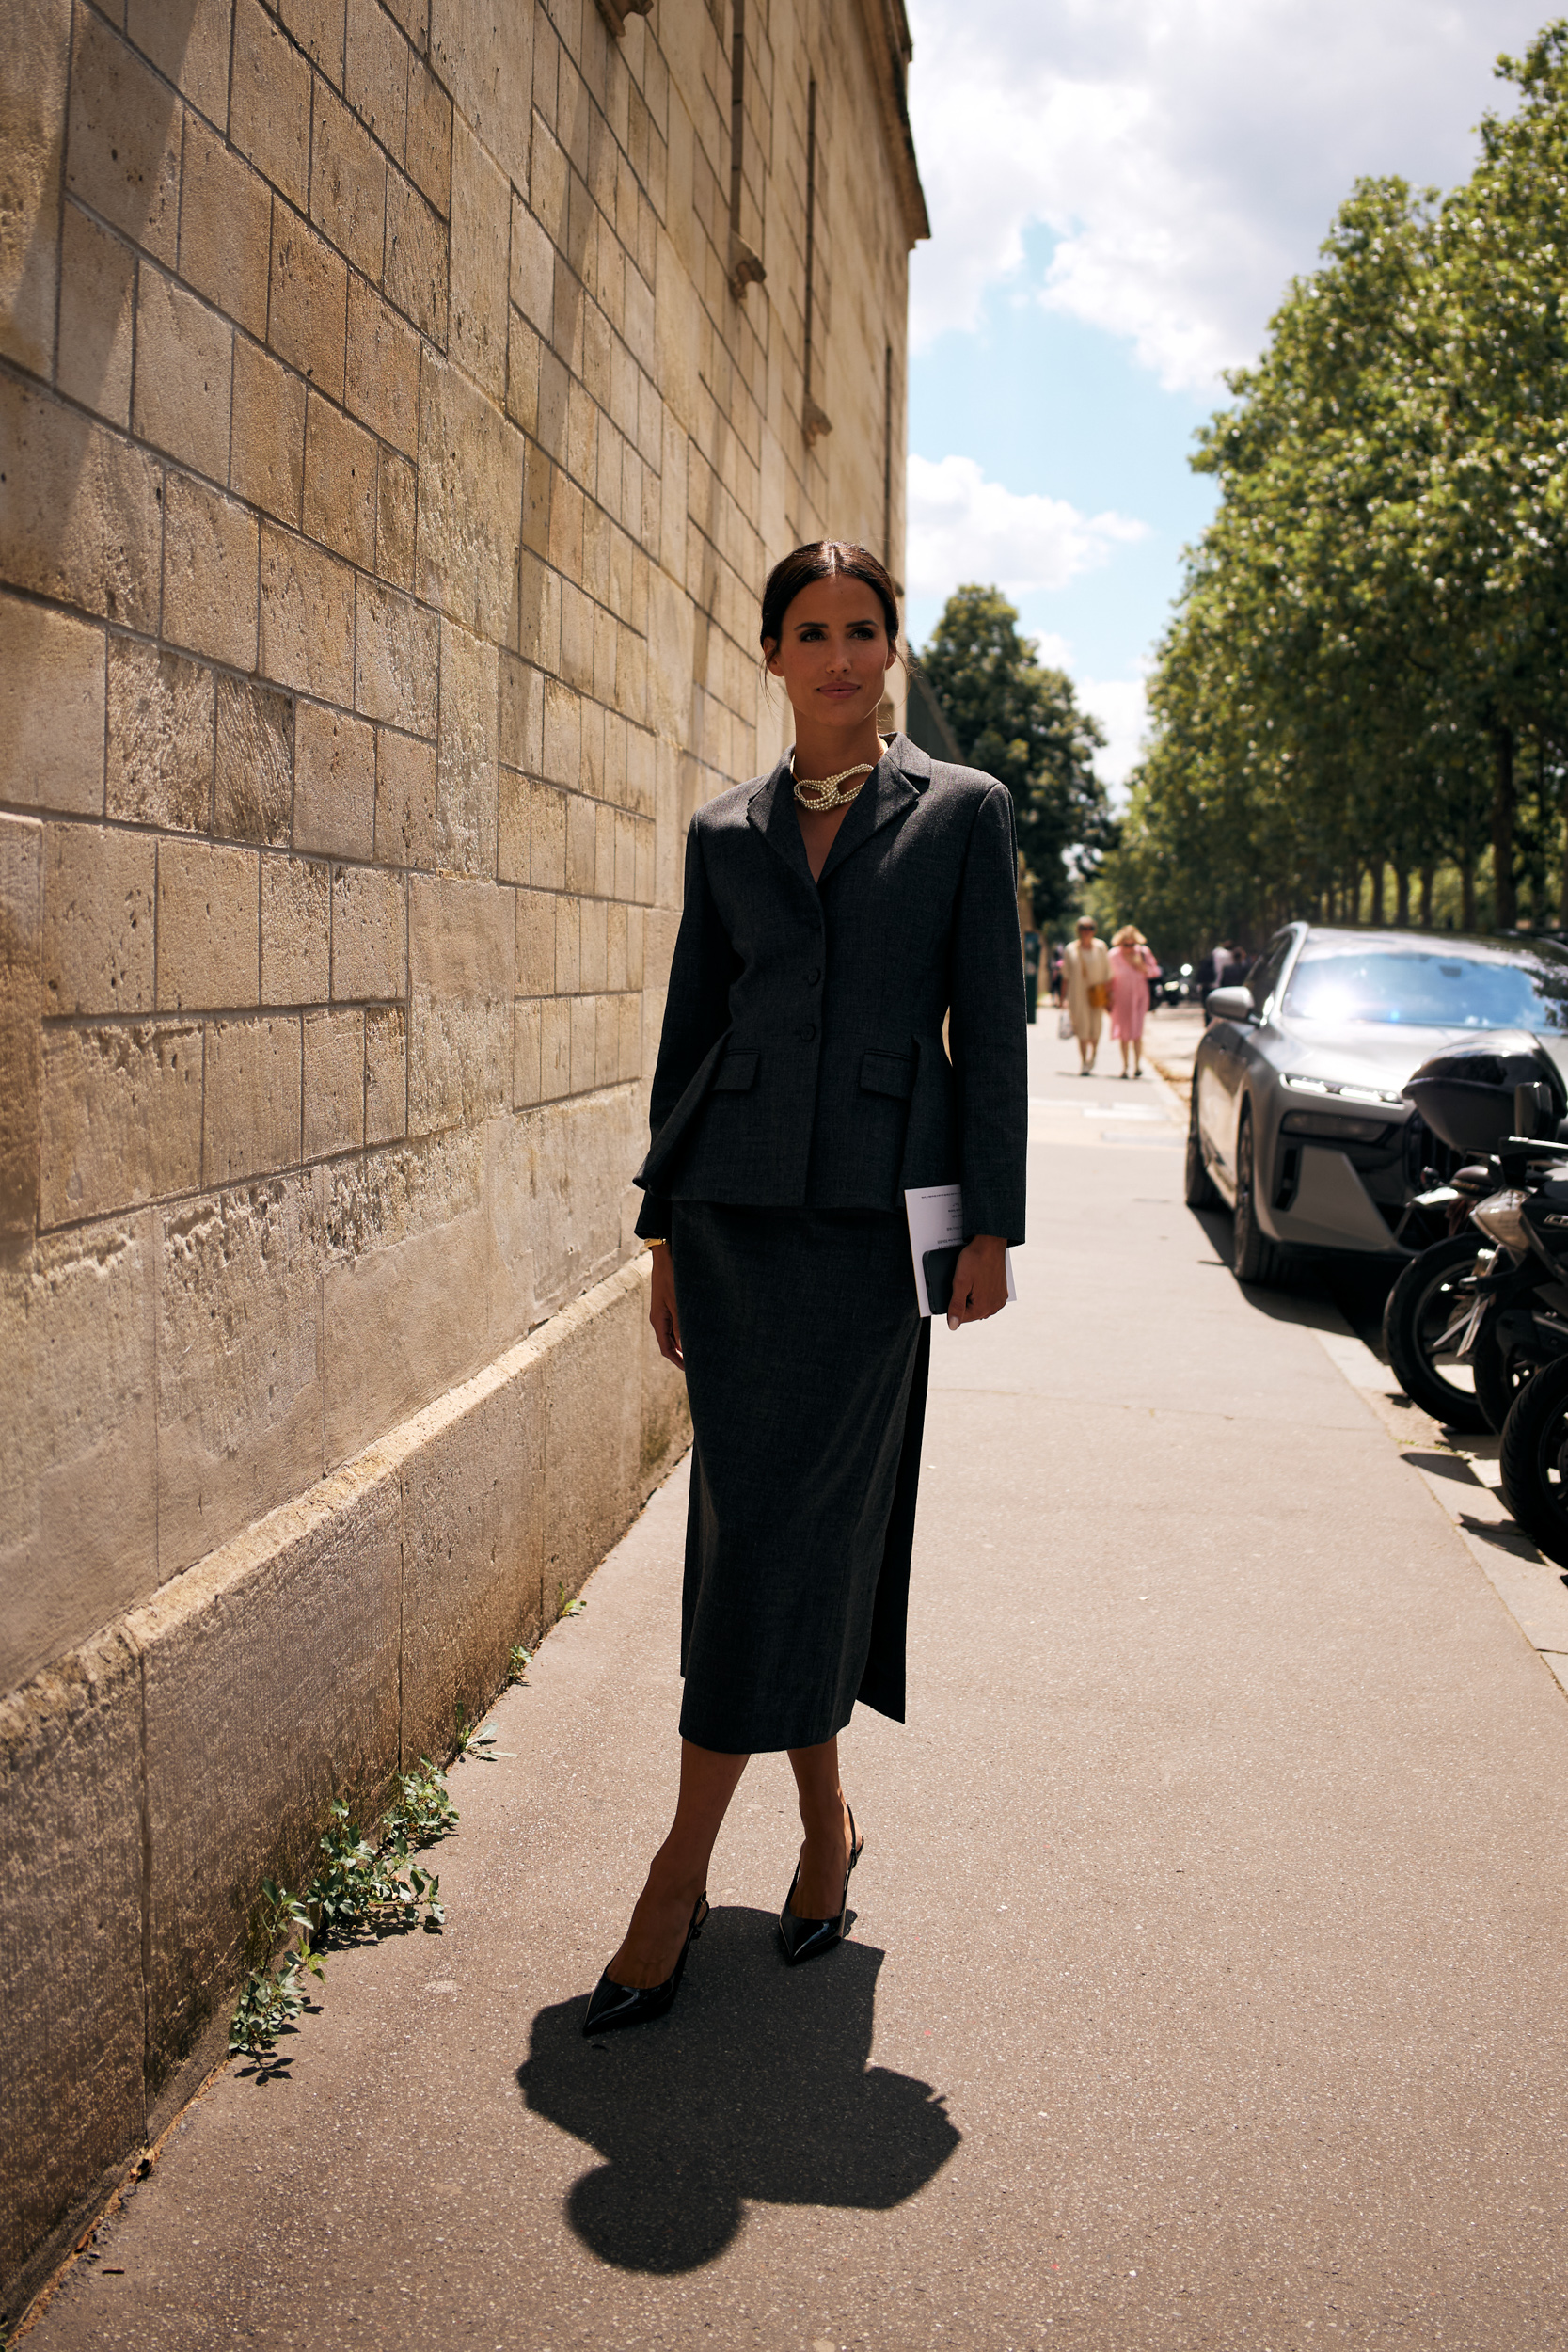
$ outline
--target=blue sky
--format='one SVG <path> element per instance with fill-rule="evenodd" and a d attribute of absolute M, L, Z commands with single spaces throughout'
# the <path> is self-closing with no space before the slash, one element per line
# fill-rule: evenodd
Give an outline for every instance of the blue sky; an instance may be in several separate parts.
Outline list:
<path fill-rule="evenodd" d="M 1115 547 L 1108 561 L 1056 590 L 1036 590 L 1019 598 L 1029 629 L 1069 641 L 1085 675 L 1124 676 L 1162 628 L 1182 545 L 1199 535 L 1213 508 L 1212 485 L 1187 464 L 1194 433 L 1210 414 L 1213 402 L 1185 389 L 1166 390 L 1115 335 L 1043 305 L 1028 289 L 1043 281 L 1056 239 L 1038 228 L 1026 233 L 1027 263 L 1022 281 L 989 287 L 976 327 L 942 333 L 917 360 L 911 378 L 911 449 L 931 460 L 958 452 L 976 459 L 983 473 L 1015 492 L 1064 499 L 1085 516 L 1114 510 L 1147 526 L 1147 537 Z M 929 591 L 910 602 L 911 629 L 919 643 L 941 611 L 941 596 Z"/>
<path fill-rule="evenodd" d="M 909 627 L 917 646 L 960 580 L 998 580 L 1112 735 L 1101 771 L 1117 784 L 1132 762 L 1142 729 L 1142 676 L 1180 581 L 1181 547 L 1202 532 L 1213 494 L 1187 465 L 1194 429 L 1226 398 L 1220 370 L 1253 358 L 1291 273 L 1310 268 L 1336 208 L 1358 174 L 1399 172 L 1419 183 L 1452 184 L 1470 169 L 1481 111 L 1508 102 L 1492 71 L 1498 49 L 1521 50 L 1548 14 L 1539 0 L 906 0 L 915 45 L 910 102 L 934 234 L 911 265 Z"/>

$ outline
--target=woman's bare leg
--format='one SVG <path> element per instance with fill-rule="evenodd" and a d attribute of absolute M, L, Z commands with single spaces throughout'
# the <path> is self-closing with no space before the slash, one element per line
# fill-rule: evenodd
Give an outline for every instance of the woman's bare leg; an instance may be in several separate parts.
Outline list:
<path fill-rule="evenodd" d="M 713 1848 L 728 1806 L 750 1757 L 707 1750 L 682 1740 L 679 1796 L 673 1824 L 653 1861 L 626 1937 L 607 1969 L 611 1982 L 635 1989 L 663 1984 L 676 1965 L 697 1899 L 705 1889 Z"/>
<path fill-rule="evenodd" d="M 837 1737 L 817 1745 L 787 1751 L 797 1784 L 800 1815 L 805 1835 L 800 1856 L 800 1876 L 791 1905 L 794 1915 L 806 1919 L 836 1917 L 843 1899 L 844 1880 L 851 1848 L 848 1814 L 840 1782 Z"/>

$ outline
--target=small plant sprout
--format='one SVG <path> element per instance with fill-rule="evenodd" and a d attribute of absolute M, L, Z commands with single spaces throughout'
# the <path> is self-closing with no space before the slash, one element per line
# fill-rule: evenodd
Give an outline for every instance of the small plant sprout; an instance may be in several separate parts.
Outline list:
<path fill-rule="evenodd" d="M 456 1827 L 459 1814 L 449 1794 L 445 1775 L 425 1757 L 421 1757 L 418 1771 L 398 1775 L 399 1796 L 381 1824 L 385 1840 L 417 1849 L 432 1844 Z"/>
<path fill-rule="evenodd" d="M 473 1758 L 491 1760 L 490 1751 L 497 1736 L 492 1726 L 483 1723 L 470 1726 L 467 1722 L 465 1709 L 459 1701 L 456 1711 L 455 1742 L 455 1760 Z"/>
<path fill-rule="evenodd" d="M 557 1621 L 581 1613 L 587 1607 L 586 1598 L 580 1594 L 571 1600 L 567 1600 L 563 1581 L 558 1581 Z"/>
<path fill-rule="evenodd" d="M 509 1682 L 515 1684 L 525 1683 L 528 1671 L 532 1661 L 532 1653 L 521 1644 L 515 1644 L 509 1648 L 508 1674 Z"/>
<path fill-rule="evenodd" d="M 256 1932 L 266 1941 L 267 1958 L 245 1979 L 230 2024 L 229 2051 L 261 2058 L 272 2051 L 280 2033 L 292 2026 L 307 2004 L 306 1976 L 323 1977 L 323 1959 L 310 1947 L 311 1922 L 307 1905 L 270 1880 L 263 1882 L 261 1909 Z"/>

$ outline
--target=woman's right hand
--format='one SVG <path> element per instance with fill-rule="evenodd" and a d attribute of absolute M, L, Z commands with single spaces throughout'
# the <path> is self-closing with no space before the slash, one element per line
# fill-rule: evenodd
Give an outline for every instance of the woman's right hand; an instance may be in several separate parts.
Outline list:
<path fill-rule="evenodd" d="M 682 1350 L 671 1252 L 668 1243 L 653 1248 L 650 1320 L 661 1355 L 677 1368 L 684 1369 L 684 1358 Z"/>

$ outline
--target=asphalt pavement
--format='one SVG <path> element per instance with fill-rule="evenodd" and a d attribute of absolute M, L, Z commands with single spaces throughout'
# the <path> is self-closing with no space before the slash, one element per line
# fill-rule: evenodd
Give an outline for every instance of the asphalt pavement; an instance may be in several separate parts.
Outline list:
<path fill-rule="evenodd" d="M 1380 1406 L 1376 1362 L 1319 1290 L 1243 1294 L 1227 1266 L 1224 1223 L 1180 1205 L 1182 1106 L 1161 1080 L 1081 1079 L 1044 1010 L 1032 1039 L 1031 1242 L 1017 1255 L 1018 1304 L 985 1328 L 937 1332 L 911 1605 L 909 1725 L 860 1714 L 845 1740 L 846 1788 L 867 1839 L 847 1946 L 792 1974 L 771 1931 L 798 1844 L 784 1759 L 752 1763 L 716 1854 L 713 1915 L 667 2021 L 592 2047 L 577 2026 L 667 1816 L 673 1780 L 684 1469 L 667 1484 L 492 1718 L 499 1756 L 453 1770 L 462 1829 L 437 1851 L 448 1926 L 336 1954 L 278 2079 L 228 2070 L 190 2109 L 34 2326 L 28 2347 L 675 2347 L 1283 2352 L 1331 2344 L 1518 2352 L 1568 2343 L 1568 2042 L 1563 2004 L 1568 1699 L 1432 1468 L 1446 1441 Z M 1551 1571 L 1524 1560 L 1549 1616 Z"/>

